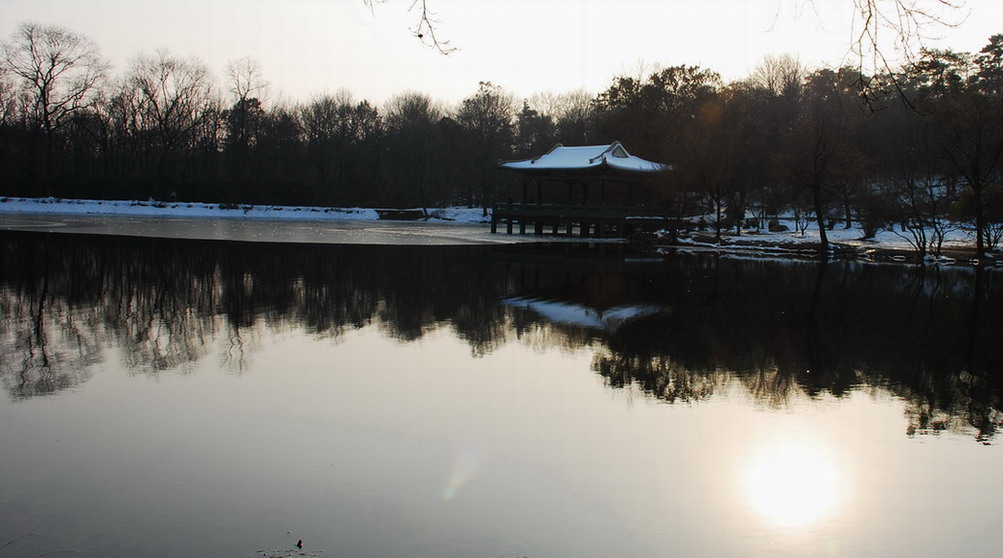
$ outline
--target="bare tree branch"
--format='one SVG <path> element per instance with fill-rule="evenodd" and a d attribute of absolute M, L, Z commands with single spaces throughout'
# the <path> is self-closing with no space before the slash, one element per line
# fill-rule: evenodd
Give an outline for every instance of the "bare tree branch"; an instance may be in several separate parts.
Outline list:
<path fill-rule="evenodd" d="M 417 13 L 418 17 L 417 23 L 409 30 L 425 45 L 436 50 L 443 55 L 447 55 L 457 50 L 457 48 L 449 46 L 449 41 L 441 39 L 436 35 L 436 28 L 440 22 L 435 17 L 435 13 L 430 11 L 427 4 L 427 0 L 412 0 L 410 7 L 408 9 L 409 12 Z M 375 3 L 383 4 L 388 0 L 363 0 L 364 4 L 372 10 Z"/>
<path fill-rule="evenodd" d="M 854 10 L 850 41 L 850 53 L 856 60 L 855 64 L 859 71 L 857 86 L 865 100 L 870 105 L 874 102 L 876 94 L 885 91 L 895 91 L 906 103 L 910 102 L 904 94 L 898 77 L 901 67 L 914 63 L 929 40 L 937 38 L 935 31 L 959 26 L 968 15 L 960 13 L 964 6 L 964 0 L 853 0 Z"/>

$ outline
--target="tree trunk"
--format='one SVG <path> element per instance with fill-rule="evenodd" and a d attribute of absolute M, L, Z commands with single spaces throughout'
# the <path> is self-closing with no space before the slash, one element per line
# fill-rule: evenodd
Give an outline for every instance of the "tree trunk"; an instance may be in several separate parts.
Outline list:
<path fill-rule="evenodd" d="M 982 258 L 986 257 L 985 242 L 984 233 L 985 221 L 983 197 L 982 193 L 983 189 L 983 185 L 981 181 L 973 181 L 972 186 L 975 208 L 976 246 L 977 257 Z"/>
<path fill-rule="evenodd" d="M 820 244 L 820 252 L 827 253 L 829 246 L 826 232 L 824 214 L 821 199 L 821 184 L 817 182 L 812 184 L 812 193 L 814 209 L 819 232 Z"/>

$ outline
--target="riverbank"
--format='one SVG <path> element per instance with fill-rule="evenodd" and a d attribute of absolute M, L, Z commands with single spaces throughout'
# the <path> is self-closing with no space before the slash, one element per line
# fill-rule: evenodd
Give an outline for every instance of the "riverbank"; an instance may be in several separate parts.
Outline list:
<path fill-rule="evenodd" d="M 944 265 L 984 265 L 988 264 L 1003 265 L 1003 255 L 996 251 L 989 260 L 976 258 L 974 231 L 954 230 L 949 233 L 938 256 L 928 254 L 921 257 L 907 231 L 881 230 L 871 239 L 863 239 L 863 231 L 855 227 L 827 231 L 830 256 L 835 259 L 853 259 L 867 261 Z M 663 234 L 655 234 L 635 239 L 636 243 L 660 250 L 680 250 L 713 251 L 757 257 L 809 258 L 816 259 L 822 246 L 817 230 L 808 229 L 804 233 L 747 231 L 738 236 L 732 232 L 723 235 L 719 242 L 711 232 L 696 232 L 672 238 Z"/>
<path fill-rule="evenodd" d="M 379 208 L 351 208 L 204 203 L 198 202 L 125 201 L 0 197 L 0 214 L 27 217 L 56 215 L 78 218 L 89 233 L 179 237 L 179 232 L 162 232 L 148 225 L 185 219 L 198 223 L 191 228 L 204 229 L 214 220 L 229 223 L 224 227 L 212 227 L 211 234 L 196 234 L 196 238 L 232 240 L 312 242 L 346 242 L 329 236 L 332 231 L 352 229 L 348 243 L 412 243 L 416 237 L 419 243 L 427 243 L 429 238 L 441 240 L 453 235 L 451 225 L 466 225 L 463 242 L 497 243 L 551 241 L 556 239 L 548 236 L 491 234 L 485 230 L 470 234 L 469 230 L 490 221 L 481 208 L 452 207 L 423 209 L 425 216 L 413 221 L 381 221 Z M 664 233 L 649 234 L 632 239 L 636 244 L 653 249 L 716 251 L 759 257 L 817 257 L 820 244 L 818 230 L 811 225 L 802 233 L 798 233 L 793 219 L 780 219 L 783 231 L 747 230 L 740 235 L 730 231 L 716 241 L 713 231 L 696 231 L 674 237 Z M 947 231 L 941 256 L 920 259 L 910 232 L 899 229 L 882 229 L 870 239 L 865 239 L 863 230 L 855 225 L 848 228 L 839 226 L 827 231 L 833 257 L 878 261 L 937 264 L 986 264 L 975 257 L 974 230 L 959 226 Z M 95 226 L 95 218 L 106 217 L 142 218 L 114 230 Z M 389 233 L 386 227 L 395 223 L 404 231 L 405 223 L 425 226 L 418 234 Z M 262 222 L 296 222 L 293 230 L 281 234 Z M 379 239 L 364 239 L 362 232 L 375 227 L 379 226 Z M 53 224 L 35 223 L 28 226 L 36 230 Z M 1003 256 L 996 251 L 996 265 L 1003 265 Z M 559 237 L 560 241 L 582 241 L 577 238 Z M 323 225 L 320 231 L 306 223 Z"/>
<path fill-rule="evenodd" d="M 181 202 L 73 199 L 0 197 L 0 213 L 76 215 L 104 215 L 115 216 L 248 219 L 345 221 L 379 221 L 379 208 L 351 208 L 212 203 L 194 202 Z M 428 216 L 420 219 L 427 222 L 458 223 L 489 223 L 481 208 L 450 207 L 452 208 L 427 208 Z"/>

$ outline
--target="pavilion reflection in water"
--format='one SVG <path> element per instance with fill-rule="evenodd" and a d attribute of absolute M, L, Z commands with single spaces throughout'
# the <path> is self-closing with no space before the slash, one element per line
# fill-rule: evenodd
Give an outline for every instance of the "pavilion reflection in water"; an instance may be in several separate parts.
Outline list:
<path fill-rule="evenodd" d="M 11 398 L 27 398 L 58 392 L 88 380 L 111 346 L 119 349 L 130 371 L 155 375 L 203 360 L 215 343 L 224 343 L 229 365 L 239 370 L 261 337 L 295 328 L 323 338 L 374 325 L 388 336 L 406 343 L 443 329 L 469 344 L 473 356 L 486 355 L 512 341 L 592 350 L 592 369 L 614 388 L 633 386 L 667 402 L 703 400 L 736 382 L 763 404 L 782 407 L 791 397 L 829 393 L 840 397 L 862 387 L 885 389 L 907 401 L 910 433 L 961 430 L 986 441 L 1003 425 L 1003 383 L 998 342 L 1003 336 L 1001 279 L 995 270 L 735 259 L 715 256 L 638 254 L 621 245 L 483 246 L 444 247 L 275 245 L 3 233 L 0 257 L 0 300 L 3 324 L 0 336 L 0 377 Z"/>

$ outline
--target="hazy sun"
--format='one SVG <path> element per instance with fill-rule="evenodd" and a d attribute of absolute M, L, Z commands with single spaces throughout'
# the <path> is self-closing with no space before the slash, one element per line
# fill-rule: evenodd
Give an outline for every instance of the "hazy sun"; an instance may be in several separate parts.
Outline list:
<path fill-rule="evenodd" d="M 840 504 L 844 479 L 837 460 L 827 448 L 811 441 L 771 443 L 757 448 L 746 462 L 741 473 L 742 490 L 752 510 L 766 521 L 780 527 L 803 526 L 818 522 L 834 512 Z"/>

